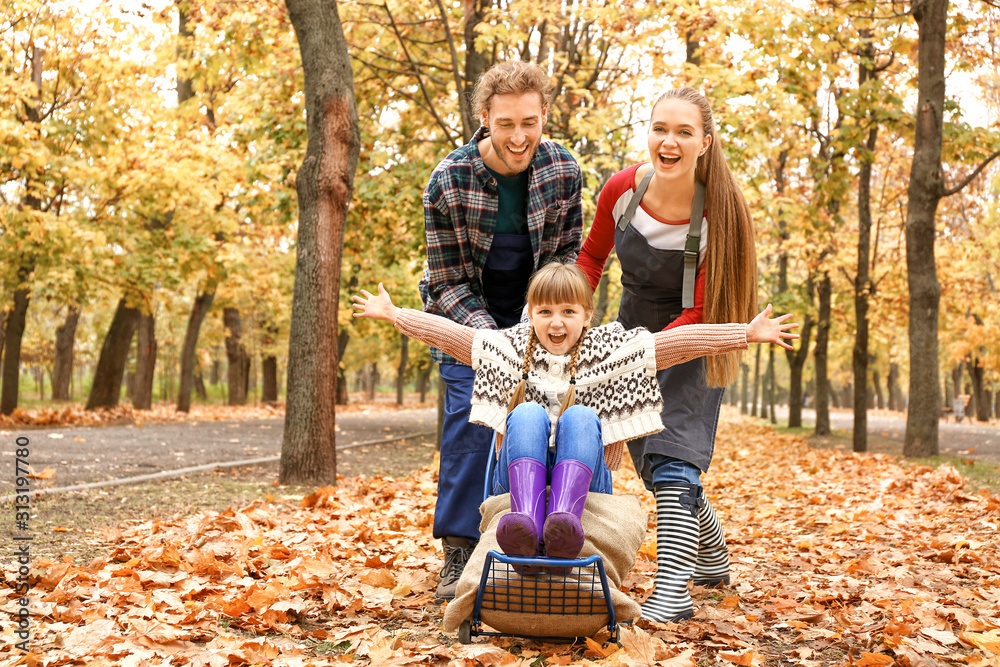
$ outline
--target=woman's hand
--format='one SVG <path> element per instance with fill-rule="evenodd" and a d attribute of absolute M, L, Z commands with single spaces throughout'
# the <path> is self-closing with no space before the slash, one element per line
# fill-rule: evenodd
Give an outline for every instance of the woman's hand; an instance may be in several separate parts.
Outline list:
<path fill-rule="evenodd" d="M 747 342 L 773 343 L 790 350 L 794 348 L 782 339 L 798 339 L 800 334 L 790 333 L 791 329 L 798 328 L 799 324 L 786 321 L 793 316 L 789 313 L 773 319 L 769 317 L 773 309 L 769 303 L 764 311 L 758 314 L 746 327 L 746 334 Z"/>
<path fill-rule="evenodd" d="M 365 290 L 361 290 L 361 295 L 353 295 L 353 305 L 357 312 L 353 313 L 353 317 L 363 317 L 387 321 L 393 324 L 400 309 L 392 304 L 390 296 L 380 281 L 378 285 L 378 295 L 376 296 Z"/>

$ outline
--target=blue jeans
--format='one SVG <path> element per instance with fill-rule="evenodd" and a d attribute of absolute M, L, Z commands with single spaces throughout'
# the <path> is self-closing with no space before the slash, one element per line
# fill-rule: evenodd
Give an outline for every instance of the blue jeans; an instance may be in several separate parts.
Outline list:
<path fill-rule="evenodd" d="M 653 486 L 686 483 L 701 486 L 700 478 L 701 470 L 695 465 L 686 461 L 658 454 L 645 454 L 646 465 L 651 472 Z"/>
<path fill-rule="evenodd" d="M 571 459 L 584 463 L 593 473 L 589 492 L 612 494 L 612 477 L 604 459 L 604 448 L 600 421 L 593 409 L 578 405 L 570 406 L 559 419 L 556 431 L 556 447 L 554 451 L 549 449 L 551 420 L 544 408 L 536 403 L 521 403 L 507 417 L 505 434 L 491 485 L 491 495 L 498 495 L 509 491 L 510 483 L 507 467 L 509 463 L 520 458 L 531 458 L 546 464 L 551 482 L 551 470 L 558 461 Z"/>
<path fill-rule="evenodd" d="M 474 372 L 468 365 L 441 364 L 438 369 L 445 384 L 445 411 L 442 431 L 438 488 L 434 517 L 433 534 L 435 538 L 450 537 L 463 537 L 473 540 L 479 540 L 480 506 L 483 495 L 483 484 L 493 432 L 489 427 L 469 423 Z"/>

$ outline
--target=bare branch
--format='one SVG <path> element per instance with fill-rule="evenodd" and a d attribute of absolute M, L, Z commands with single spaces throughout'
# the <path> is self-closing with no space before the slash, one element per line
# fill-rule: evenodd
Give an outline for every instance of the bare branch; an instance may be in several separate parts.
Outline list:
<path fill-rule="evenodd" d="M 997 151 L 984 160 L 979 166 L 960 183 L 956 187 L 949 189 L 945 189 L 943 196 L 946 197 L 957 193 L 965 187 L 991 162 L 998 157 L 1000 157 L 1000 151 Z"/>
<path fill-rule="evenodd" d="M 838 266 L 839 271 L 840 271 L 846 280 L 853 288 L 853 289 L 857 290 L 857 275 L 852 276 L 846 269 L 844 266 Z"/>
<path fill-rule="evenodd" d="M 459 98 L 459 106 L 462 119 L 466 123 L 471 120 L 471 115 L 467 110 L 468 102 L 463 96 L 464 84 L 463 78 L 460 68 L 457 51 L 447 18 L 447 14 L 444 6 L 442 0 L 435 0 L 440 14 L 440 20 L 443 27 L 447 44 L 448 44 L 456 90 Z"/>
<path fill-rule="evenodd" d="M 413 70 L 396 69 L 384 66 L 378 65 L 373 62 L 369 62 L 357 55 L 351 54 L 351 59 L 361 63 L 370 69 L 377 70 L 391 74 L 402 76 L 413 76 Z M 379 56 L 383 59 L 392 62 L 399 62 L 386 58 Z"/>
<path fill-rule="evenodd" d="M 450 140 L 457 145 L 461 143 L 456 142 L 451 129 L 440 116 L 435 107 L 427 90 L 420 72 L 418 68 L 411 58 L 404 39 L 397 25 L 389 7 L 388 2 L 384 2 L 383 7 L 392 25 L 393 30 L 399 42 L 404 54 L 411 64 L 412 73 L 416 77 L 418 85 L 426 102 L 428 110 L 438 125 Z"/>
<path fill-rule="evenodd" d="M 877 74 L 882 72 L 889 68 L 895 61 L 896 53 L 891 51 L 888 61 L 881 65 L 875 66 L 871 69 L 873 74 Z"/>

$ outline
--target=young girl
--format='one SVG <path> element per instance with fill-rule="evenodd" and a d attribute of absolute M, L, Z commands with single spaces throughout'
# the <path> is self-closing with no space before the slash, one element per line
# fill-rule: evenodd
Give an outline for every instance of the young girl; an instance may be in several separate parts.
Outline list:
<path fill-rule="evenodd" d="M 584 273 L 576 266 L 552 263 L 539 270 L 529 282 L 527 299 L 530 322 L 502 331 L 472 329 L 438 316 L 394 306 L 380 282 L 377 296 L 365 291 L 353 297 L 356 316 L 390 321 L 404 334 L 434 346 L 472 366 L 475 374 L 470 420 L 495 429 L 500 450 L 492 489 L 494 494 L 511 492 L 511 512 L 501 518 L 497 531 L 498 544 L 508 555 L 535 556 L 543 549 L 550 558 L 576 558 L 585 542 L 581 519 L 587 492 L 612 493 L 611 470 L 619 467 L 625 441 L 660 430 L 662 399 L 654 371 L 701 356 L 745 349 L 750 342 L 771 342 L 789 348 L 783 339 L 798 338 L 789 314 L 770 320 L 770 305 L 748 324 L 697 325 L 653 334 L 644 329 L 625 330 L 618 322 L 589 329 L 593 308 L 593 295 Z M 546 508 L 546 485 L 551 484 L 551 496 Z"/>

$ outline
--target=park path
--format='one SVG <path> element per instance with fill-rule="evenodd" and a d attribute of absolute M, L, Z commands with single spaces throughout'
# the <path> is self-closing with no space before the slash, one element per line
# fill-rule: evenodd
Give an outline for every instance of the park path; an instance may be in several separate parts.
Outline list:
<path fill-rule="evenodd" d="M 121 479 L 202 465 L 261 458 L 280 454 L 283 419 L 250 419 L 237 421 L 214 421 L 155 423 L 98 427 L 86 426 L 20 430 L 0 430 L 0 493 L 14 490 L 14 454 L 17 436 L 30 438 L 31 466 L 38 472 L 51 468 L 56 474 L 42 486 L 59 487 Z M 436 411 L 433 407 L 413 410 L 376 410 L 348 413 L 337 416 L 338 446 L 435 431 Z M 940 426 L 940 453 L 944 455 L 1000 464 L 1000 426 L 964 421 L 960 423 L 941 421 Z M 905 414 L 869 412 L 869 433 L 890 444 L 887 453 L 900 454 L 905 432 Z M 850 432 L 853 427 L 853 412 L 834 408 L 831 412 L 831 423 L 835 428 Z M 815 410 L 804 409 L 803 424 L 815 424 Z M 787 420 L 787 406 L 777 406 L 779 419 Z"/>
<path fill-rule="evenodd" d="M 995 463 L 1000 463 L 1000 426 L 994 423 L 982 423 L 965 419 L 960 424 L 952 420 L 939 422 L 939 454 L 972 460 Z M 898 444 L 898 451 L 887 452 L 896 454 L 901 453 L 906 431 L 906 413 L 880 412 L 868 411 L 868 435 L 884 438 Z M 853 411 L 846 409 L 831 409 L 830 416 L 831 426 L 849 433 L 853 432 L 854 418 Z M 802 415 L 804 425 L 815 426 L 815 409 L 805 408 Z M 775 406 L 778 419 L 787 423 L 788 411 L 787 406 Z"/>
<path fill-rule="evenodd" d="M 20 430 L 0 430 L 0 469 L 7 473 L 0 476 L 0 492 L 13 491 L 16 438 L 24 436 L 30 439 L 30 464 L 37 473 L 50 467 L 56 474 L 44 486 L 58 487 L 120 479 L 201 465 L 261 458 L 280 455 L 283 424 L 283 418 L 216 421 L 149 423 L 143 425 L 81 426 Z M 436 429 L 436 411 L 433 407 L 413 410 L 378 410 L 353 412 L 337 416 L 338 448 L 356 443 L 425 433 Z"/>

